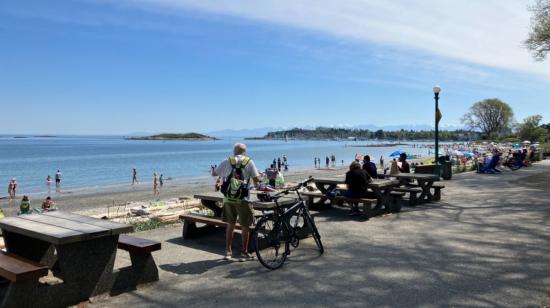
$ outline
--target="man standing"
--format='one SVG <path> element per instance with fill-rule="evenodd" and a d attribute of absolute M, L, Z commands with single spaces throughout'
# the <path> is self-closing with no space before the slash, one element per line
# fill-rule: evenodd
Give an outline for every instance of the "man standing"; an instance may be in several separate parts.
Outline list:
<path fill-rule="evenodd" d="M 384 159 L 382 155 L 381 154 L 380 161 L 380 165 L 381 169 L 385 170 L 384 169 Z"/>
<path fill-rule="evenodd" d="M 250 227 L 253 223 L 254 216 L 252 206 L 246 203 L 250 181 L 251 178 L 256 186 L 260 181 L 260 175 L 253 161 L 246 154 L 246 145 L 239 143 L 234 146 L 234 155 L 223 161 L 212 173 L 213 176 L 221 176 L 224 180 L 221 190 L 224 195 L 224 208 L 222 218 L 227 224 L 226 233 L 225 260 L 233 260 L 232 253 L 232 243 L 235 225 L 238 219 L 242 229 L 242 241 L 241 254 L 239 261 L 243 262 L 253 259 L 248 250 L 250 235 Z"/>
<path fill-rule="evenodd" d="M 57 171 L 55 175 L 56 187 L 58 191 L 59 191 L 61 184 L 62 174 L 59 169 L 58 171 L 57 169 Z"/>
<path fill-rule="evenodd" d="M 138 182 L 137 173 L 137 169 L 135 168 L 133 168 L 132 173 L 132 185 L 136 185 L 135 184 L 140 182 Z"/>

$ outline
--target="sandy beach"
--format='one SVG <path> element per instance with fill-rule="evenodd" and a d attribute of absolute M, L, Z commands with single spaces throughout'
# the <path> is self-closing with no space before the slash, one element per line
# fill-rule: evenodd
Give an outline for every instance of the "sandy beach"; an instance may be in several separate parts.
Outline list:
<path fill-rule="evenodd" d="M 206 176 L 204 177 L 175 181 L 166 180 L 162 188 L 160 196 L 154 197 L 152 183 L 146 182 L 133 186 L 129 184 L 76 190 L 71 190 L 65 191 L 61 188 L 61 193 L 52 192 L 51 196 L 54 200 L 58 209 L 66 211 L 77 212 L 89 215 L 101 214 L 107 212 L 107 207 L 127 204 L 131 202 L 146 202 L 184 197 L 191 197 L 195 194 L 208 192 L 214 190 L 214 186 L 215 178 Z M 306 169 L 284 172 L 286 182 L 296 182 L 310 177 L 342 174 L 346 172 L 347 166 L 340 166 L 335 168 L 325 169 Z M 15 200 L 9 204 L 7 199 L 0 200 L 0 205 L 7 216 L 12 216 L 16 214 L 19 209 L 20 195 Z M 47 194 L 31 195 L 31 203 L 34 208 L 39 207 L 46 195 Z"/>

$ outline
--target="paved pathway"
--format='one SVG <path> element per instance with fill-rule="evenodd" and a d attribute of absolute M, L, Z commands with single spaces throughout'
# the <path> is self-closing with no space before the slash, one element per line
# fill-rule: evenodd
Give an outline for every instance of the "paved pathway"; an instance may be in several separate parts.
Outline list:
<path fill-rule="evenodd" d="M 139 307 L 208 307 L 222 305 L 226 307 L 363 307 L 367 306 L 432 307 L 442 306 L 521 307 L 540 305 L 550 289 L 550 160 L 531 168 L 495 175 L 461 174 L 446 182 L 442 202 L 413 208 L 405 208 L 402 213 L 375 218 L 368 221 L 348 217 L 344 209 L 333 209 L 321 212 L 316 219 L 324 241 L 326 253 L 318 257 L 312 240 L 305 240 L 281 270 L 267 272 L 258 262 L 232 263 L 221 261 L 220 254 L 223 249 L 223 233 L 216 233 L 196 240 L 184 241 L 180 238 L 181 226 L 173 227 L 142 233 L 141 236 L 163 241 L 163 250 L 155 255 L 161 270 L 161 281 L 151 286 L 96 302 L 93 306 L 110 307 L 134 306 Z M 122 252 L 118 258 L 118 264 L 128 263 L 128 259 Z"/>

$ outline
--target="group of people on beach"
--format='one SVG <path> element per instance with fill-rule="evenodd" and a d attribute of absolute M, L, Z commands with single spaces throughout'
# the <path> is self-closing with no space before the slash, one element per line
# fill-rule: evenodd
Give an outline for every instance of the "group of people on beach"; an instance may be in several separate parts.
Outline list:
<path fill-rule="evenodd" d="M 160 196 L 160 187 L 161 189 L 164 183 L 164 178 L 163 174 L 158 174 L 155 170 L 153 173 L 153 195 L 156 196 Z M 139 184 L 137 167 L 136 169 L 135 166 L 132 170 L 132 185 L 134 185 Z"/>
<path fill-rule="evenodd" d="M 336 157 L 333 153 L 329 157 L 328 154 L 325 158 L 325 168 L 337 167 L 336 166 L 337 162 Z M 315 168 L 321 169 L 321 158 L 319 157 L 314 157 L 314 162 Z M 344 161 L 344 160 L 341 161 L 343 167 Z"/>
<path fill-rule="evenodd" d="M 11 202 L 15 200 L 19 185 L 15 176 L 9 181 L 8 186 L 8 201 Z M 59 192 L 60 190 L 61 185 L 62 173 L 58 169 L 55 175 L 56 191 Z M 46 184 L 48 188 L 48 193 L 50 193 L 50 187 L 53 181 L 50 175 L 49 174 L 46 178 Z M 27 198 L 28 200 L 28 197 L 23 195 L 23 199 Z M 47 197 L 51 199 L 49 196 Z"/>

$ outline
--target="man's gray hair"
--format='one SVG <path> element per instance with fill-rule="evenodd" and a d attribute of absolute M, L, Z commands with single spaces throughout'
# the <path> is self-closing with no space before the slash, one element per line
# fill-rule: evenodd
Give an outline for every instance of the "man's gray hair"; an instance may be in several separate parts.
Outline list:
<path fill-rule="evenodd" d="M 242 155 L 246 153 L 247 148 L 245 144 L 242 143 L 238 143 L 234 145 L 234 155 Z"/>

